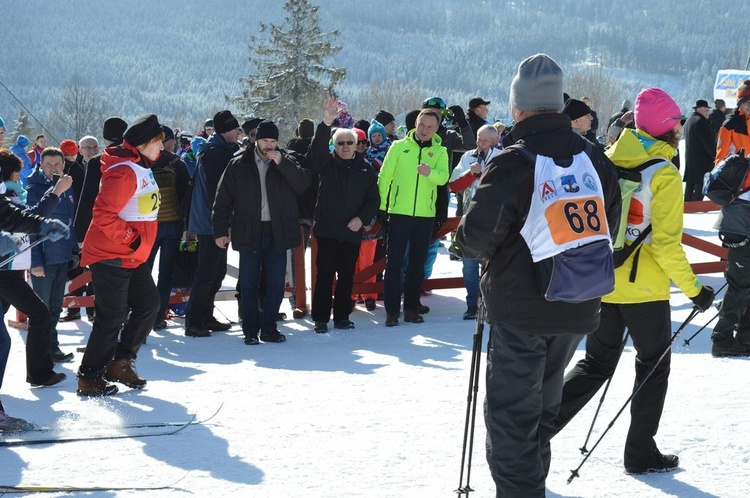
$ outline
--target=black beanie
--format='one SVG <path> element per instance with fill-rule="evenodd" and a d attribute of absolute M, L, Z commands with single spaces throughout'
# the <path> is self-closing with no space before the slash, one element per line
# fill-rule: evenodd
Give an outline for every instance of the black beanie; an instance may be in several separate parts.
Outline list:
<path fill-rule="evenodd" d="M 157 116 L 154 113 L 149 115 L 140 117 L 123 133 L 123 140 L 134 146 L 142 145 L 146 143 L 163 133 L 161 125 L 159 124 Z"/>
<path fill-rule="evenodd" d="M 366 135 L 370 126 L 370 122 L 364 119 L 363 119 L 356 121 L 354 124 L 354 128 L 357 128 L 363 131 L 364 131 Z"/>
<path fill-rule="evenodd" d="M 224 110 L 217 112 L 213 119 L 214 123 L 214 130 L 220 134 L 228 132 L 240 128 L 238 121 L 232 114 L 229 110 Z"/>
<path fill-rule="evenodd" d="M 102 135 L 105 140 L 116 143 L 121 143 L 123 139 L 123 135 L 128 126 L 128 125 L 121 117 L 113 116 L 106 119 L 103 124 Z"/>
<path fill-rule="evenodd" d="M 163 142 L 165 142 L 171 139 L 175 138 L 173 130 L 168 126 L 164 125 L 161 125 L 162 131 L 164 134 Z"/>
<path fill-rule="evenodd" d="M 587 115 L 591 113 L 591 109 L 582 100 L 572 99 L 568 99 L 563 109 L 563 113 L 569 116 L 572 121 Z"/>
<path fill-rule="evenodd" d="M 394 115 L 385 110 L 381 110 L 375 115 L 375 120 L 384 125 L 384 126 L 396 120 L 395 119 Z"/>
<path fill-rule="evenodd" d="M 257 128 L 256 137 L 256 141 L 262 139 L 273 139 L 278 141 L 279 135 L 279 131 L 277 126 L 271 121 L 265 120 L 260 123 Z"/>

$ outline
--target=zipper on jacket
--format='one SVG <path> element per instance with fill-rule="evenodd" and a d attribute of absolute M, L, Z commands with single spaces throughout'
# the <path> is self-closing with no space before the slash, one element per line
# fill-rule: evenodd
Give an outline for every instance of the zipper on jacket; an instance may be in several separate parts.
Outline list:
<path fill-rule="evenodd" d="M 413 212 L 412 216 L 415 217 L 416 215 L 417 196 L 418 190 L 418 186 L 420 178 L 419 177 L 420 175 L 418 171 L 417 173 L 417 177 L 415 187 L 413 206 Z M 418 162 L 418 166 L 421 164 L 422 148 L 423 147 L 419 146 Z"/>

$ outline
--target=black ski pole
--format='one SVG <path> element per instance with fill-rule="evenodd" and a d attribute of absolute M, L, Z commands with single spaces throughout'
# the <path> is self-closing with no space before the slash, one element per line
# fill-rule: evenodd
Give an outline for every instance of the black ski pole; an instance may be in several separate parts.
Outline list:
<path fill-rule="evenodd" d="M 719 312 L 712 318 L 690 337 L 684 341 L 684 346 L 688 347 L 690 346 L 690 342 L 712 322 L 719 317 Z M 715 294 L 717 295 L 727 286 L 728 282 L 725 282 L 718 290 Z M 720 310 L 720 305 L 719 308 Z"/>
<path fill-rule="evenodd" d="M 611 383 L 614 374 L 614 370 L 613 373 L 608 379 L 593 418 L 585 440 L 583 445 L 580 449 L 581 453 L 585 455 L 588 453 L 587 445 L 593 430 L 594 426 L 603 403 Z M 618 357 L 618 364 L 629 337 L 629 331 L 627 331 L 624 336 L 623 340 L 621 344 L 620 351 Z"/>
<path fill-rule="evenodd" d="M 471 361 L 468 392 L 465 424 L 461 462 L 459 486 L 455 491 L 459 497 L 464 496 L 468 497 L 470 492 L 474 490 L 469 486 L 472 459 L 478 388 L 481 359 L 482 340 L 485 318 L 485 311 L 484 302 L 482 299 L 478 309 L 476 325 L 473 341 L 472 357 Z M 466 483 L 464 486 L 464 471 L 466 467 Z"/>
<path fill-rule="evenodd" d="M 655 371 L 663 359 L 667 354 L 683 330 L 687 325 L 697 314 L 701 312 L 698 308 L 694 306 L 690 314 L 672 336 L 667 346 L 656 362 L 646 375 L 636 387 L 631 394 L 600 436 L 590 451 L 585 456 L 577 468 L 571 471 L 571 474 L 567 481 L 568 485 L 572 482 L 574 478 L 579 477 L 579 471 L 603 439 L 619 417 Z"/>
<path fill-rule="evenodd" d="M 690 337 L 684 341 L 684 346 L 689 347 L 690 345 L 690 341 L 691 341 L 715 320 L 715 319 L 719 317 L 719 313 L 717 312 L 715 316 L 713 317 L 705 324 L 700 328 Z"/>

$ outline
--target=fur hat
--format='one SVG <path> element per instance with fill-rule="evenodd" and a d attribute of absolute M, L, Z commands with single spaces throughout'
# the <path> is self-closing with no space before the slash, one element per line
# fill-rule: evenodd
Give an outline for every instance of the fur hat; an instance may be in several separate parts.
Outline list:
<path fill-rule="evenodd" d="M 382 139 L 384 142 L 387 138 L 385 127 L 380 123 L 376 120 L 372 120 L 367 132 L 367 138 L 371 141 L 372 134 L 376 133 L 380 133 L 382 135 Z"/>
<path fill-rule="evenodd" d="M 124 133 L 128 127 L 128 125 L 122 118 L 115 116 L 107 118 L 104 122 L 102 132 L 102 137 L 109 142 L 118 143 L 122 142 Z"/>
<path fill-rule="evenodd" d="M 155 113 L 138 118 L 131 126 L 126 129 L 123 135 L 123 140 L 128 142 L 130 145 L 135 146 L 141 145 L 149 142 L 163 133 L 162 128 Z"/>
<path fill-rule="evenodd" d="M 220 134 L 228 132 L 240 128 L 238 121 L 229 110 L 222 110 L 215 114 L 213 118 L 215 132 Z"/>
<path fill-rule="evenodd" d="M 636 128 L 644 131 L 653 137 L 657 137 L 663 135 L 673 129 L 683 118 L 680 108 L 672 98 L 663 90 L 659 88 L 649 88 L 643 90 L 637 95 L 634 108 L 634 118 Z"/>
<path fill-rule="evenodd" d="M 257 128 L 256 137 L 256 141 L 262 139 L 272 139 L 278 141 L 279 135 L 279 130 L 277 126 L 272 121 L 266 120 L 260 123 Z"/>
<path fill-rule="evenodd" d="M 563 95 L 563 72 L 559 65 L 551 58 L 544 54 L 536 54 L 526 59 L 519 64 L 518 71 L 511 82 L 510 93 L 510 104 L 512 108 L 525 111 L 560 111 L 564 108 Z"/>
<path fill-rule="evenodd" d="M 68 139 L 64 139 L 60 144 L 60 149 L 64 156 L 76 156 L 78 153 L 78 146 L 74 140 Z"/>

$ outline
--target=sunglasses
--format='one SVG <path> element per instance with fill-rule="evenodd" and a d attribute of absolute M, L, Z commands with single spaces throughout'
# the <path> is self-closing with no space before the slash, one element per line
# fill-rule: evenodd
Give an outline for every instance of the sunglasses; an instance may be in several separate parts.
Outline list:
<path fill-rule="evenodd" d="M 359 140 L 358 142 L 357 140 L 357 145 L 367 145 L 368 143 L 368 141 L 366 140 Z"/>
<path fill-rule="evenodd" d="M 343 146 L 347 145 L 350 146 L 354 145 L 355 142 L 353 141 L 340 141 L 335 143 L 338 146 Z"/>

